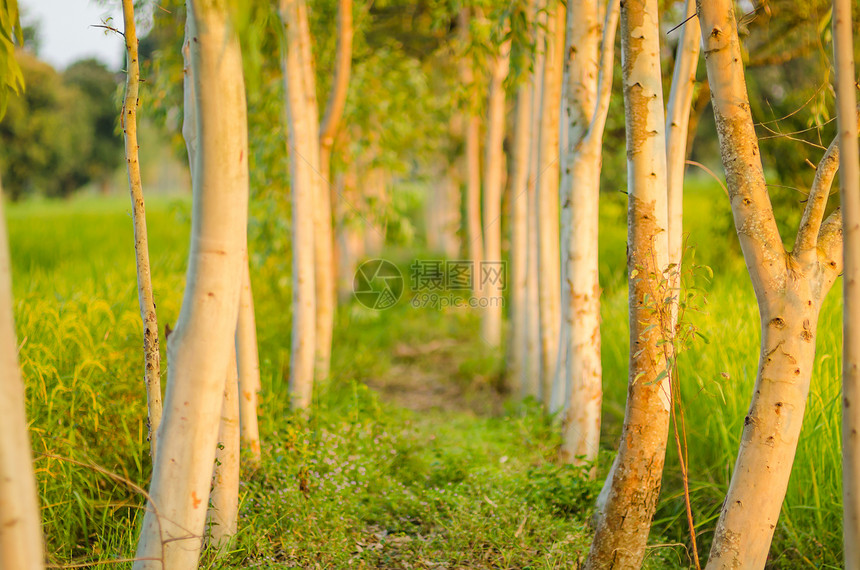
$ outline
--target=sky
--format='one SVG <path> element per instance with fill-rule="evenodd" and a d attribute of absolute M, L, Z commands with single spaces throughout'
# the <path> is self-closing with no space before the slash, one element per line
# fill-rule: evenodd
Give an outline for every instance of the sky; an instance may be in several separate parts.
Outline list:
<path fill-rule="evenodd" d="M 109 24 L 122 30 L 121 0 L 18 0 L 22 16 L 22 21 L 25 25 L 35 22 L 39 23 L 40 52 L 39 57 L 59 69 L 63 69 L 73 62 L 88 57 L 94 57 L 105 63 L 112 71 L 120 70 L 124 63 L 124 44 L 122 36 L 93 26 L 101 25 L 104 20 L 114 17 Z"/>

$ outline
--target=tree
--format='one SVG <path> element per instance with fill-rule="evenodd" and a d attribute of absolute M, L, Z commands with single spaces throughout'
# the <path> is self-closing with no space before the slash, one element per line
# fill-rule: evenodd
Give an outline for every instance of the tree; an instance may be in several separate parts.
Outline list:
<path fill-rule="evenodd" d="M 860 477 L 860 412 L 856 409 L 860 390 L 860 336 L 857 322 L 860 315 L 860 224 L 860 166 L 857 123 L 855 119 L 857 103 L 852 33 L 852 18 L 851 1 L 833 0 L 833 43 L 837 112 L 838 138 L 843 157 L 839 168 L 841 201 L 843 214 L 844 265 L 843 282 L 843 398 L 842 415 L 843 475 L 843 526 L 845 567 L 850 570 L 860 570 L 860 487 L 857 482 Z"/>
<path fill-rule="evenodd" d="M 646 542 L 659 494 L 669 426 L 669 399 L 664 352 L 659 348 L 660 330 L 655 303 L 664 303 L 656 294 L 668 263 L 666 168 L 666 152 L 659 37 L 658 4 L 657 0 L 627 0 L 621 7 L 622 68 L 627 138 L 628 182 L 628 256 L 630 349 L 628 394 L 618 455 L 604 487 L 606 502 L 598 516 L 596 530 L 585 568 L 638 568 L 644 558 Z"/>
<path fill-rule="evenodd" d="M 839 145 L 832 143 L 817 168 L 792 251 L 785 251 L 768 193 L 747 93 L 733 4 L 726 0 L 698 3 L 703 46 L 721 152 L 734 222 L 758 303 L 761 322 L 761 355 L 749 412 L 745 420 L 738 456 L 712 544 L 708 568 L 764 567 L 790 475 L 807 398 L 815 351 L 815 337 L 821 303 L 841 270 L 842 227 L 839 209 L 824 219 L 829 191 L 839 163 Z"/>
<path fill-rule="evenodd" d="M 134 230 L 139 304 L 143 326 L 144 372 L 144 383 L 146 388 L 148 412 L 148 433 L 150 441 L 150 454 L 154 459 L 157 443 L 156 438 L 162 414 L 162 404 L 158 323 L 152 285 L 144 201 L 139 162 L 137 131 L 137 108 L 139 104 L 139 72 L 138 43 L 135 26 L 133 0 L 123 0 L 124 34 L 128 59 L 126 93 L 121 114 L 125 143 L 127 168 L 132 206 L 132 217 Z"/>
<path fill-rule="evenodd" d="M 560 397 L 567 394 L 562 432 L 561 459 L 570 463 L 595 462 L 599 448 L 602 394 L 602 372 L 600 358 L 600 287 L 598 279 L 598 213 L 603 132 L 609 107 L 614 61 L 614 48 L 620 3 L 611 0 L 605 9 L 606 21 L 602 26 L 598 19 L 598 1 L 572 3 L 568 8 L 567 33 L 570 48 L 565 64 L 568 139 L 562 183 L 562 256 L 563 266 L 561 331 L 555 382 Z"/>
<path fill-rule="evenodd" d="M 542 94 L 540 102 L 540 131 L 538 147 L 538 164 L 535 172 L 537 188 L 538 252 L 538 275 L 541 371 L 542 398 L 545 406 L 552 411 L 558 411 L 550 408 L 553 383 L 557 361 L 560 320 L 560 297 L 561 293 L 559 235 L 559 198 L 558 194 L 560 166 L 559 159 L 559 134 L 565 22 L 565 8 L 563 4 L 554 0 L 549 0 L 546 9 L 546 30 L 544 36 L 545 53 L 543 63 Z"/>
<path fill-rule="evenodd" d="M 192 210 L 192 231 L 185 292 L 177 325 L 168 340 L 168 378 L 164 409 L 148 502 L 134 567 L 138 570 L 167 568 L 184 569 L 196 568 L 203 536 L 227 371 L 231 360 L 245 260 L 248 193 L 248 156 L 246 108 L 241 51 L 235 25 L 225 4 L 188 0 L 186 34 L 185 123 L 183 128 L 192 164 L 193 199 Z"/>
<path fill-rule="evenodd" d="M 487 112 L 487 121 L 483 183 L 483 222 L 484 256 L 487 267 L 474 267 L 474 277 L 480 281 L 482 299 L 487 299 L 487 305 L 482 316 L 481 329 L 481 337 L 490 347 L 497 347 L 501 344 L 502 322 L 502 304 L 498 302 L 502 294 L 503 283 L 492 272 L 492 264 L 502 261 L 501 235 L 501 212 L 505 165 L 503 148 L 506 116 L 505 109 L 506 97 L 504 83 L 508 75 L 510 60 L 511 41 L 509 39 L 501 42 L 497 53 L 492 54 L 489 64 L 489 78 Z"/>
<path fill-rule="evenodd" d="M 249 466 L 259 467 L 261 459 L 261 450 L 257 411 L 258 393 L 261 388 L 255 312 L 248 260 L 244 262 L 244 277 L 241 291 L 238 320 L 236 332 L 236 350 L 238 365 L 240 433 L 241 446 L 249 452 Z"/>
<path fill-rule="evenodd" d="M 308 39 L 302 32 L 302 20 L 307 21 L 307 9 L 304 0 L 280 0 L 281 17 L 286 30 L 286 52 L 285 57 L 287 118 L 289 126 L 289 146 L 292 206 L 293 290 L 293 315 L 290 384 L 293 406 L 300 409 L 307 409 L 311 403 L 313 392 L 316 308 L 314 257 L 314 230 L 315 192 L 313 163 L 303 153 L 317 154 L 319 147 L 316 138 L 316 109 L 309 102 L 307 91 L 315 89 L 313 82 L 308 83 L 309 77 L 305 68 L 309 63 L 304 59 L 310 50 L 302 45 Z"/>
<path fill-rule="evenodd" d="M 85 59 L 73 63 L 62 74 L 64 84 L 76 88 L 78 97 L 85 102 L 86 120 L 92 135 L 92 144 L 85 155 L 75 157 L 81 171 L 81 178 L 86 181 L 93 181 L 99 184 L 104 192 L 108 187 L 110 177 L 121 164 L 122 156 L 117 150 L 115 103 L 117 78 L 115 74 L 111 72 L 101 63 L 93 59 Z M 139 65 L 135 62 L 134 67 L 139 69 Z M 128 69 L 127 75 L 132 71 Z"/>

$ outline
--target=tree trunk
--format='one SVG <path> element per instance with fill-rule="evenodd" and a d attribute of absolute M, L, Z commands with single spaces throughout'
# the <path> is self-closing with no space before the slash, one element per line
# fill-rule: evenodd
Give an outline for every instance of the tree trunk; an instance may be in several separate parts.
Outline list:
<path fill-rule="evenodd" d="M 353 27 L 352 22 L 352 0 L 338 0 L 338 32 L 333 85 L 319 130 L 319 168 L 320 178 L 317 193 L 319 200 L 317 209 L 321 219 L 315 228 L 315 238 L 319 244 L 317 248 L 316 275 L 317 305 L 316 336 L 316 373 L 319 380 L 327 379 L 330 371 L 333 327 L 336 304 L 336 294 L 334 252 L 334 239 L 332 221 L 332 184 L 330 160 L 336 134 L 344 109 L 348 90 L 351 67 Z M 305 42 L 310 46 L 309 34 Z"/>
<path fill-rule="evenodd" d="M 833 28 L 838 137 L 843 157 L 839 171 L 844 230 L 843 317 L 843 416 L 842 431 L 843 453 L 843 501 L 844 509 L 843 526 L 845 566 L 847 570 L 860 570 L 860 474 L 860 408 L 860 335 L 857 328 L 860 321 L 860 168 L 857 124 L 854 118 L 857 106 L 852 31 L 851 0 L 833 0 Z"/>
<path fill-rule="evenodd" d="M 538 236 L 540 225 L 538 210 L 539 201 L 537 189 L 541 122 L 541 106 L 543 85 L 544 53 L 539 47 L 543 45 L 545 32 L 545 14 L 542 10 L 544 3 L 539 0 L 535 7 L 534 20 L 536 52 L 530 89 L 532 103 L 531 136 L 529 152 L 529 173 L 526 189 L 527 213 L 527 239 L 526 318 L 526 333 L 524 375 L 522 381 L 523 397 L 531 396 L 537 399 L 542 398 L 541 370 L 539 282 L 538 276 L 539 268 Z"/>
<path fill-rule="evenodd" d="M 44 568 L 44 552 L 36 483 L 33 471 L 33 462 L 25 409 L 25 392 L 17 357 L 17 343 L 14 324 L 10 260 L 5 215 L 0 194 L 0 341 L 2 345 L 0 352 L 0 570 L 38 570 Z"/>
<path fill-rule="evenodd" d="M 291 364 L 290 389 L 293 408 L 308 409 L 312 400 L 313 390 L 316 323 L 317 313 L 316 307 L 314 231 L 315 213 L 315 174 L 312 166 L 299 152 L 317 152 L 315 110 L 309 108 L 306 90 L 314 88 L 313 84 L 307 86 L 302 49 L 301 18 L 307 15 L 303 0 L 280 0 L 281 17 L 285 27 L 286 45 L 286 102 L 289 131 L 289 144 L 292 208 L 293 282 Z"/>
<path fill-rule="evenodd" d="M 258 393 L 261 389 L 259 361 L 254 304 L 248 264 L 246 258 L 244 276 L 240 296 L 240 302 L 236 336 L 236 349 L 238 362 L 240 426 L 241 446 L 248 451 L 249 465 L 254 468 L 260 467 L 261 453 L 257 411 L 258 401 Z"/>
<path fill-rule="evenodd" d="M 646 543 L 659 494 L 669 426 L 669 388 L 665 379 L 658 376 L 667 368 L 663 353 L 657 343 L 660 338 L 660 324 L 653 304 L 662 300 L 656 294 L 663 271 L 668 264 L 666 169 L 663 98 L 660 63 L 658 0 L 626 0 L 621 8 L 622 63 L 628 158 L 628 248 L 630 344 L 629 385 L 625 416 L 616 464 L 606 482 L 607 499 L 603 512 L 599 513 L 596 532 L 585 568 L 639 568 L 644 557 Z"/>
<path fill-rule="evenodd" d="M 148 504 L 134 566 L 137 570 L 169 568 L 179 570 L 196 568 L 204 530 L 225 377 L 233 349 L 246 244 L 248 184 L 246 109 L 241 51 L 236 31 L 225 7 L 192 0 L 187 3 L 186 124 L 183 128 L 192 160 L 193 182 L 192 231 L 185 292 L 178 322 L 168 342 L 168 383 Z"/>
<path fill-rule="evenodd" d="M 460 76 L 462 83 L 468 94 L 466 102 L 465 140 L 466 197 L 465 202 L 467 250 L 473 269 L 473 294 L 479 298 L 482 293 L 480 285 L 480 267 L 484 258 L 481 216 L 481 181 L 480 158 L 480 118 L 477 113 L 477 83 L 474 75 L 473 62 L 470 54 L 463 54 L 460 58 Z M 469 33 L 469 8 L 464 6 L 459 15 L 459 22 L 462 46 L 464 51 L 470 40 Z"/>
<path fill-rule="evenodd" d="M 483 206 L 484 267 L 475 268 L 476 274 L 481 283 L 482 298 L 487 300 L 487 305 L 483 312 L 481 326 L 481 338 L 491 347 L 495 348 L 501 345 L 503 307 L 500 301 L 503 297 L 504 285 L 496 272 L 502 263 L 501 240 L 501 212 L 505 167 L 503 142 L 505 137 L 506 105 L 504 82 L 509 72 L 510 40 L 506 40 L 499 48 L 499 53 L 492 58 L 488 100 Z"/>
<path fill-rule="evenodd" d="M 211 505 L 208 512 L 208 520 L 211 544 L 218 549 L 228 549 L 237 531 L 240 460 L 239 380 L 236 365 L 236 355 L 234 351 L 230 362 L 226 374 L 218 436 L 218 446 L 216 450 L 216 460 L 212 480 Z"/>
<path fill-rule="evenodd" d="M 620 3 L 611 1 L 603 27 L 598 20 L 598 1 L 573 3 L 569 8 L 567 24 L 571 47 L 567 62 L 566 104 L 568 123 L 567 171 L 562 176 L 562 195 L 564 199 L 562 214 L 563 234 L 567 239 L 561 243 L 565 279 L 562 284 L 562 328 L 556 384 L 564 389 L 566 407 L 562 429 L 561 459 L 570 464 L 594 463 L 598 454 L 601 417 L 602 383 L 600 320 L 600 289 L 598 277 L 598 215 L 602 138 L 609 106 L 614 60 L 614 46 Z"/>
<path fill-rule="evenodd" d="M 696 11 L 695 0 L 686 0 L 685 13 L 686 22 L 680 28 L 671 88 L 667 109 L 667 123 L 666 127 L 667 147 L 668 200 L 669 218 L 669 250 L 670 262 L 680 266 L 683 246 L 683 185 L 686 166 L 688 131 L 694 84 L 700 48 L 701 36 Z"/>
<path fill-rule="evenodd" d="M 538 239 L 539 273 L 540 341 L 542 399 L 545 407 L 550 408 L 552 388 L 557 363 L 560 322 L 560 299 L 561 295 L 559 233 L 559 134 L 561 98 L 562 67 L 565 25 L 565 8 L 563 4 L 557 3 L 547 9 L 547 25 L 545 35 L 545 53 L 542 96 L 540 107 L 541 120 L 537 182 L 539 231 Z"/>
<path fill-rule="evenodd" d="M 511 242 L 510 251 L 511 263 L 509 276 L 511 308 L 510 312 L 511 332 L 508 342 L 507 373 L 511 387 L 522 381 L 525 370 L 527 333 L 527 315 L 529 308 L 527 302 L 528 280 L 528 218 L 529 206 L 528 197 L 529 155 L 532 137 L 532 86 L 525 79 L 518 90 L 513 140 L 513 170 L 511 183 L 509 189 L 511 216 Z"/>
<path fill-rule="evenodd" d="M 841 219 L 838 210 L 822 223 L 832 180 L 839 163 L 838 145 L 832 144 L 818 166 L 792 252 L 787 254 L 778 232 L 767 190 L 748 100 L 732 1 L 715 0 L 698 5 L 702 37 L 718 135 L 735 225 L 758 302 L 762 329 L 760 362 L 749 413 L 746 418 L 736 465 L 715 533 L 707 568 L 764 568 L 789 478 L 804 414 L 814 357 L 816 328 L 821 302 L 841 269 Z"/>
<path fill-rule="evenodd" d="M 151 269 L 149 257 L 147 230 L 138 150 L 137 129 L 137 113 L 139 86 L 138 42 L 135 29 L 133 0 L 123 0 L 124 32 L 128 61 L 126 93 L 123 105 L 122 119 L 129 183 L 132 205 L 132 216 L 134 229 L 139 305 L 143 324 L 144 380 L 147 395 L 150 454 L 154 458 L 156 450 L 156 437 L 162 414 L 162 401 L 160 375 L 159 331 L 151 279 Z"/>

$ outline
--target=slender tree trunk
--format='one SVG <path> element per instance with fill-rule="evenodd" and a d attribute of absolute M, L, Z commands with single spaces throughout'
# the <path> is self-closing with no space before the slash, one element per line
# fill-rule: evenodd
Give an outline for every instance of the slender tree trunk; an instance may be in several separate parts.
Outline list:
<path fill-rule="evenodd" d="M 370 257 L 382 255 L 385 244 L 387 228 L 387 220 L 388 200 L 386 187 L 387 177 L 381 167 L 374 166 L 365 174 L 364 183 L 365 195 L 371 204 L 370 227 L 364 229 L 364 253 Z"/>
<path fill-rule="evenodd" d="M 133 0 L 123 0 L 124 32 L 128 61 L 126 91 L 123 107 L 122 118 L 129 183 L 132 205 L 132 215 L 134 230 L 139 303 L 143 327 L 144 365 L 144 381 L 147 395 L 148 411 L 148 423 L 151 457 L 155 456 L 157 442 L 156 437 L 162 414 L 162 401 L 160 375 L 159 331 L 152 285 L 144 201 L 138 152 L 137 127 L 137 113 L 139 86 L 138 42 L 134 19 Z"/>
<path fill-rule="evenodd" d="M 539 272 L 539 257 L 538 238 L 540 223 L 538 204 L 537 180 L 539 176 L 540 121 L 545 53 L 542 48 L 544 40 L 546 18 L 543 10 L 544 2 L 538 0 L 534 17 L 536 52 L 530 88 L 532 103 L 532 111 L 531 136 L 529 152 L 529 174 L 526 187 L 527 221 L 526 336 L 524 375 L 522 380 L 523 396 L 532 396 L 538 399 L 542 398 L 540 335 Z"/>
<path fill-rule="evenodd" d="M 293 311 L 290 388 L 293 408 L 309 409 L 313 394 L 315 336 L 316 332 L 316 307 L 314 231 L 315 213 L 315 175 L 303 152 L 316 153 L 319 147 L 316 143 L 316 112 L 309 107 L 306 89 L 314 89 L 314 84 L 308 85 L 302 53 L 301 17 L 307 17 L 303 0 L 280 0 L 281 15 L 286 31 L 285 73 L 286 77 L 286 100 L 289 134 L 292 209 L 293 287 Z"/>
<path fill-rule="evenodd" d="M 353 0 L 338 0 L 338 32 L 333 83 L 319 131 L 320 150 L 319 154 L 321 181 L 319 196 L 321 202 L 320 215 L 325 217 L 315 236 L 319 240 L 324 240 L 322 256 L 318 256 L 317 264 L 327 263 L 327 268 L 318 268 L 316 281 L 317 293 L 316 371 L 319 379 L 325 379 L 329 377 L 336 298 L 334 251 L 334 238 L 332 226 L 331 159 L 332 149 L 345 106 L 351 69 L 353 28 L 352 21 L 352 8 Z"/>
<path fill-rule="evenodd" d="M 693 93 L 700 49 L 701 36 L 696 11 L 696 0 L 686 0 L 685 9 L 686 23 L 680 27 L 671 88 L 667 109 L 667 126 L 666 124 L 669 225 L 669 248 L 670 262 L 680 266 L 682 254 L 683 240 L 683 186 L 687 153 L 688 130 Z"/>
<path fill-rule="evenodd" d="M 228 548 L 237 531 L 240 457 L 239 379 L 237 373 L 235 352 L 233 352 L 226 374 L 218 436 L 215 467 L 212 479 L 211 505 L 208 512 L 208 519 L 211 544 L 220 550 Z"/>
<path fill-rule="evenodd" d="M 511 303 L 510 317 L 511 321 L 511 333 L 508 344 L 507 375 L 516 382 L 508 382 L 511 386 L 521 382 L 525 371 L 527 332 L 527 315 L 529 308 L 527 304 L 528 278 L 528 218 L 529 206 L 528 197 L 529 155 L 532 137 L 532 86 L 524 80 L 518 90 L 514 130 L 513 170 L 511 183 L 509 189 L 511 216 L 511 239 L 510 253 L 511 261 L 509 286 Z"/>
<path fill-rule="evenodd" d="M 327 171 L 322 170 L 320 155 L 320 142 L 317 122 L 319 115 L 316 89 L 315 68 L 309 24 L 307 1 L 300 1 L 298 8 L 298 55 L 301 63 L 298 72 L 303 76 L 306 118 L 310 121 L 305 142 L 294 148 L 310 169 L 309 180 L 313 203 L 312 217 L 313 221 L 314 279 L 315 296 L 314 379 L 327 380 L 329 373 L 334 310 L 333 246 L 330 191 Z"/>
<path fill-rule="evenodd" d="M 732 1 L 714 0 L 699 4 L 702 39 L 722 157 L 737 234 L 758 301 L 762 331 L 760 361 L 750 409 L 745 421 L 738 457 L 716 531 L 707 568 L 764 568 L 790 475 L 805 408 L 814 357 L 816 331 L 820 305 L 842 267 L 841 217 L 838 210 L 822 222 L 829 192 L 839 161 L 838 147 L 834 141 L 818 166 L 792 252 L 787 254 L 780 237 L 768 195 L 748 99 Z"/>
<path fill-rule="evenodd" d="M 664 118 L 660 61 L 658 0 L 626 0 L 621 8 L 622 65 L 627 139 L 628 173 L 628 247 L 630 346 L 629 385 L 625 416 L 616 464 L 607 481 L 607 499 L 603 512 L 599 514 L 596 532 L 585 568 L 639 568 L 644 557 L 646 543 L 659 494 L 669 426 L 669 388 L 665 379 L 659 379 L 666 366 L 662 351 L 657 345 L 660 335 L 658 318 L 652 305 L 661 300 L 655 295 L 663 271 L 668 264 L 666 169 Z"/>
<path fill-rule="evenodd" d="M 466 233 L 468 245 L 467 252 L 473 265 L 473 291 L 475 296 L 480 297 L 482 293 L 480 285 L 480 266 L 484 259 L 481 217 L 480 123 L 480 118 L 477 114 L 477 84 L 474 74 L 472 57 L 467 54 L 460 57 L 460 78 L 468 94 L 465 113 L 465 139 L 466 199 Z M 464 49 L 470 40 L 469 33 L 470 20 L 469 7 L 460 10 L 459 21 L 461 40 Z"/>
<path fill-rule="evenodd" d="M 483 204 L 483 230 L 485 266 L 476 269 L 476 275 L 481 282 L 482 298 L 487 299 L 487 306 L 484 310 L 481 326 L 481 337 L 491 347 L 497 347 L 501 345 L 503 307 L 500 301 L 503 295 L 504 284 L 496 271 L 501 269 L 497 264 L 502 263 L 501 240 L 501 212 L 505 166 L 503 145 L 505 136 L 506 106 L 506 98 L 504 82 L 509 72 L 510 40 L 506 40 L 499 48 L 499 53 L 492 57 L 488 102 Z"/>
<path fill-rule="evenodd" d="M 540 339 L 542 396 L 545 407 L 550 408 L 552 388 L 557 363 L 560 322 L 560 297 L 561 293 L 559 233 L 559 177 L 560 171 L 559 150 L 562 67 L 565 26 L 565 6 L 559 2 L 548 6 L 542 96 L 540 111 L 541 120 L 537 180 L 539 231 L 538 239 L 539 273 Z"/>
<path fill-rule="evenodd" d="M 562 220 L 568 240 L 562 243 L 565 279 L 562 285 L 562 338 L 567 341 L 559 346 L 559 385 L 567 387 L 566 409 L 563 422 L 561 457 L 563 461 L 578 464 L 595 461 L 599 448 L 602 394 L 602 370 L 600 358 L 600 289 L 598 277 L 598 211 L 603 132 L 608 111 L 614 64 L 614 47 L 620 3 L 611 0 L 606 11 L 606 22 L 601 26 L 598 20 L 598 2 L 573 3 L 569 8 L 567 24 L 572 47 L 568 61 L 566 103 L 569 130 L 569 145 L 566 150 L 568 170 L 562 177 L 562 194 L 564 198 Z"/>
<path fill-rule="evenodd" d="M 860 409 L 860 335 L 857 328 L 860 321 L 860 166 L 857 123 L 854 119 L 857 106 L 855 65 L 853 55 L 851 0 L 833 0 L 833 27 L 838 136 L 843 159 L 840 165 L 840 191 L 844 225 L 843 320 L 843 416 L 842 431 L 843 453 L 843 500 L 844 510 L 843 525 L 845 566 L 847 570 L 860 570 L 860 435 Z"/>
<path fill-rule="evenodd" d="M 249 465 L 254 468 L 260 467 L 261 452 L 257 410 L 258 402 L 258 393 L 261 388 L 255 314 L 249 267 L 246 258 L 243 283 L 240 295 L 240 302 L 236 336 L 236 348 L 238 364 L 239 386 L 239 407 L 241 446 L 248 451 Z"/>
<path fill-rule="evenodd" d="M 5 215 L 0 194 L 0 342 L 3 346 L 0 350 L 0 570 L 39 570 L 44 568 L 44 553 L 38 499 L 25 406 L 25 392 L 17 357 L 17 343 L 14 325 L 10 259 Z"/>
<path fill-rule="evenodd" d="M 168 342 L 168 380 L 163 421 L 160 428 L 149 499 L 137 552 L 136 569 L 196 569 L 204 530 L 226 371 L 233 351 L 246 242 L 248 189 L 246 110 L 241 51 L 235 28 L 224 6 L 191 0 L 187 4 L 186 123 L 184 131 L 192 159 L 193 196 L 191 241 L 185 293 L 178 322 Z"/>

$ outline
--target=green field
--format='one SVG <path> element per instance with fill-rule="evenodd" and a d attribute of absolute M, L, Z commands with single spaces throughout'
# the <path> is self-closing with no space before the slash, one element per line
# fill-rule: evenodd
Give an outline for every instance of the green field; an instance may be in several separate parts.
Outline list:
<path fill-rule="evenodd" d="M 477 338 L 478 316 L 463 310 L 416 309 L 403 302 L 382 313 L 351 304 L 339 309 L 331 383 L 318 389 L 312 417 L 291 415 L 287 395 L 290 308 L 288 262 L 274 251 L 253 256 L 252 279 L 256 297 L 263 389 L 260 408 L 264 461 L 258 472 L 242 472 L 240 533 L 233 553 L 203 555 L 203 568 L 569 568 L 588 551 L 591 507 L 601 484 L 585 481 L 578 469 L 556 465 L 557 430 L 533 403 L 523 405 L 510 395 L 502 375 L 502 355 L 488 352 Z M 132 486 L 146 486 L 149 476 L 140 331 L 129 208 L 125 199 L 88 197 L 62 202 L 30 202 L 8 205 L 17 326 L 48 554 L 53 564 L 119 561 L 132 556 L 143 498 Z M 728 202 L 720 190 L 701 183 L 688 193 L 686 205 L 691 257 L 712 267 L 716 277 L 704 287 L 708 312 L 688 315 L 706 338 L 682 355 L 681 369 L 690 451 L 691 493 L 702 558 L 707 551 L 732 468 L 757 366 L 759 325 L 755 301 L 730 224 Z M 840 331 L 840 287 L 838 283 L 822 310 L 814 377 L 796 462 L 772 550 L 773 568 L 837 568 L 841 562 Z M 610 463 L 620 429 L 626 391 L 628 338 L 625 271 L 625 195 L 605 195 L 602 206 L 601 275 L 605 287 L 603 313 L 604 429 L 601 475 Z M 188 201 L 164 198 L 148 203 L 154 287 L 161 325 L 176 322 L 182 293 L 190 210 Z M 662 496 L 645 565 L 654 568 L 690 567 L 679 468 L 670 443 Z M 390 256 L 406 265 L 412 255 L 400 249 Z M 272 249 L 252 242 L 253 252 Z"/>

